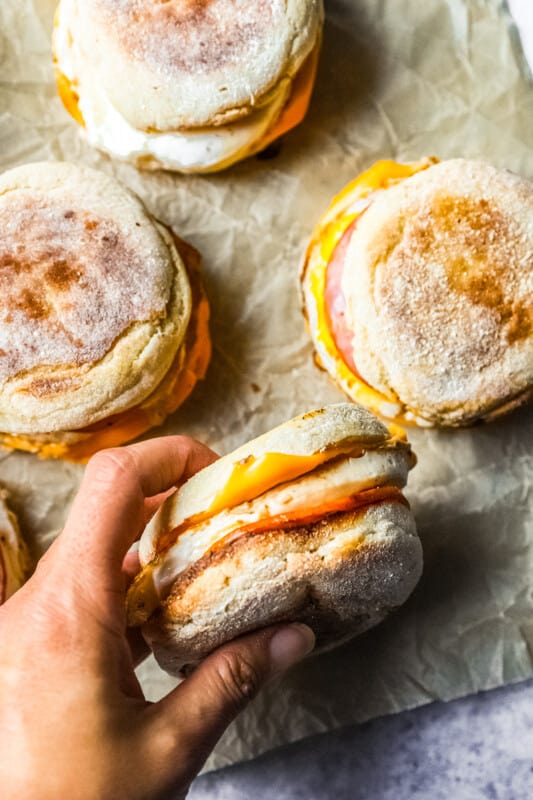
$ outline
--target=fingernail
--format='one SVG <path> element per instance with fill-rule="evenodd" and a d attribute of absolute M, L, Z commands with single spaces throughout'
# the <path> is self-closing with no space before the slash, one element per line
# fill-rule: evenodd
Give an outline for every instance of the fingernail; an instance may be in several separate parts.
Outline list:
<path fill-rule="evenodd" d="M 302 659 L 305 656 L 312 651 L 315 645 L 315 636 L 312 630 L 308 626 L 298 623 L 293 623 L 275 633 L 270 642 L 269 648 L 270 652 L 271 667 L 274 672 L 280 672 L 285 670 Z"/>

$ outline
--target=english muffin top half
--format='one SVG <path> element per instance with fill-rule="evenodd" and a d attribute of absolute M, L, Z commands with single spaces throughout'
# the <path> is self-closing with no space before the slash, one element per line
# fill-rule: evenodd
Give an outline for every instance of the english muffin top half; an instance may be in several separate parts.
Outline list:
<path fill-rule="evenodd" d="M 135 128 L 163 130 L 203 127 L 226 123 L 250 111 L 251 105 L 262 105 L 281 78 L 294 74 L 317 41 L 321 20 L 321 4 L 315 0 L 289 0 L 285 2 L 251 2 L 245 0 L 212 0 L 150 3 L 133 0 L 61 0 L 59 17 L 68 19 L 71 36 L 92 72 L 93 81 L 100 83 L 115 108 Z"/>
<path fill-rule="evenodd" d="M 533 382 L 533 185 L 516 175 L 480 162 L 457 159 L 436 164 L 386 191 L 373 202 L 361 218 L 348 249 L 342 285 L 346 299 L 348 320 L 354 334 L 353 346 L 361 376 L 385 395 L 392 392 L 420 415 L 439 420 L 471 419 L 489 412 L 528 389 Z"/>
<path fill-rule="evenodd" d="M 303 267 L 303 289 L 309 325 L 321 362 L 352 398 L 397 421 L 424 425 L 455 426 L 492 418 L 529 398 L 533 385 L 533 184 L 517 175 L 478 161 L 455 159 L 436 163 L 434 158 L 412 164 L 380 161 L 341 192 L 316 228 Z"/>

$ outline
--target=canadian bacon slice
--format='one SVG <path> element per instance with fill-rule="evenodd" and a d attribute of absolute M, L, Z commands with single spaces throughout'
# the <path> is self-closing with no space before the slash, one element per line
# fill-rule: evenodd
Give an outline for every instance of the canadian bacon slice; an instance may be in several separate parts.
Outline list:
<path fill-rule="evenodd" d="M 334 251 L 327 267 L 325 289 L 325 303 L 330 330 L 336 346 L 342 356 L 345 363 L 354 374 L 358 374 L 353 357 L 352 339 L 353 335 L 346 322 L 346 301 L 342 289 L 342 280 L 347 250 L 358 220 L 354 220 L 344 233 Z"/>
<path fill-rule="evenodd" d="M 212 552 L 224 547 L 242 536 L 259 534 L 267 531 L 286 530 L 298 527 L 305 527 L 335 514 L 364 508 L 386 501 L 392 501 L 399 502 L 409 507 L 408 502 L 398 487 L 389 486 L 375 488 L 356 493 L 334 503 L 326 503 L 318 509 L 314 510 L 312 514 L 304 515 L 301 511 L 263 519 L 236 529 L 215 543 L 208 552 Z"/>

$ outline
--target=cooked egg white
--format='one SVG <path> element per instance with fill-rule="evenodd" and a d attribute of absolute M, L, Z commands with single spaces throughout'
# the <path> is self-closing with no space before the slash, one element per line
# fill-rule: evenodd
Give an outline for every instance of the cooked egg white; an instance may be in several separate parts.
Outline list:
<path fill-rule="evenodd" d="M 303 516 L 312 515 L 327 503 L 332 504 L 356 493 L 382 485 L 402 487 L 406 484 L 409 466 L 408 457 L 405 450 L 400 448 L 370 451 L 359 457 L 343 457 L 295 480 L 288 482 L 266 492 L 258 498 L 217 514 L 180 534 L 175 545 L 169 549 L 150 574 L 159 599 L 164 598 L 179 574 L 199 559 L 224 537 L 242 527 L 281 515 L 301 512 Z"/>

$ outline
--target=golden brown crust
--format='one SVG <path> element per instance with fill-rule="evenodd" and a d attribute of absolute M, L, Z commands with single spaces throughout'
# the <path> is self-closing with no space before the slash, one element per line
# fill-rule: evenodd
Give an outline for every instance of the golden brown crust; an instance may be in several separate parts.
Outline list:
<path fill-rule="evenodd" d="M 127 244 L 118 226 L 113 222 L 84 211 L 74 211 L 63 201 L 55 202 L 54 198 L 37 198 L 21 193 L 14 193 L 0 204 L 0 223 L 3 232 L 0 247 L 0 291 L 2 295 L 2 324 L 15 326 L 18 333 L 9 336 L 13 346 L 9 352 L 0 351 L 0 379 L 3 381 L 23 371 L 42 365 L 42 350 L 35 347 L 35 332 L 37 325 L 42 345 L 48 338 L 54 341 L 53 358 L 68 364 L 79 365 L 99 359 L 107 352 L 116 338 L 139 317 L 155 315 L 164 308 L 151 307 L 150 297 L 140 298 L 141 304 L 135 304 L 135 295 L 121 296 L 106 325 L 95 325 L 75 312 L 83 301 L 90 308 L 107 307 L 108 303 L 116 298 L 116 287 L 126 282 L 138 263 L 136 255 Z M 28 383 L 25 391 L 38 397 L 62 392 L 75 380 L 66 378 L 54 380 L 38 378 Z"/>
<path fill-rule="evenodd" d="M 155 222 L 139 200 L 118 182 L 95 170 L 59 162 L 26 165 L 4 173 L 0 179 L 0 222 L 2 230 L 0 249 L 0 287 L 4 301 L 0 309 L 0 431 L 36 435 L 82 428 L 138 404 L 149 396 L 164 377 L 183 341 L 191 311 L 191 295 L 185 269 L 169 233 Z"/>
<path fill-rule="evenodd" d="M 359 219 L 347 249 L 342 287 L 347 306 L 347 320 L 353 333 L 353 360 L 363 380 L 417 422 L 453 426 L 468 424 L 490 416 L 529 392 L 533 379 L 533 185 L 517 176 L 482 163 L 457 159 L 435 165 L 378 195 Z"/>
<path fill-rule="evenodd" d="M 224 125 L 241 118 L 266 103 L 281 81 L 293 77 L 318 39 L 323 19 L 322 0 L 289 0 L 285 3 L 238 0 L 170 0 L 155 3 L 141 0 L 61 0 L 56 24 L 63 26 L 76 48 L 80 87 L 87 81 L 97 81 L 116 110 L 136 129 L 147 131 L 169 131 Z M 130 86 L 132 91 L 124 92 L 124 85 Z"/>
<path fill-rule="evenodd" d="M 186 665 L 197 662 L 222 643 L 252 630 L 278 622 L 300 621 L 310 625 L 317 636 L 317 648 L 324 649 L 348 638 L 377 623 L 393 608 L 401 604 L 413 589 L 420 575 L 422 559 L 421 550 L 411 513 L 404 505 L 388 501 L 352 512 L 343 512 L 311 525 L 295 529 L 270 531 L 239 539 L 199 561 L 178 579 L 168 599 L 143 629 L 161 666 L 176 674 Z"/>

